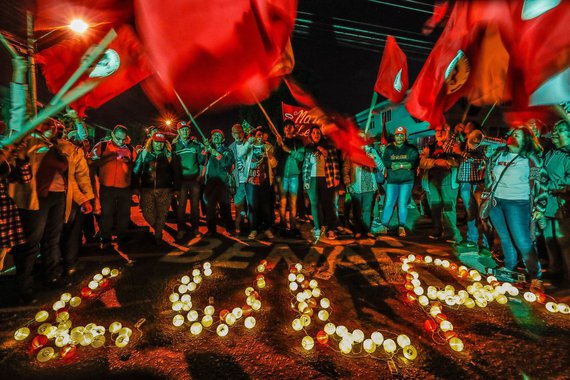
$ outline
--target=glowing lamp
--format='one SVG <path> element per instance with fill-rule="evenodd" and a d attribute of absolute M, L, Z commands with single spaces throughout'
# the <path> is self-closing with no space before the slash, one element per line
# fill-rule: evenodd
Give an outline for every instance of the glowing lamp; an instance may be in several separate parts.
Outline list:
<path fill-rule="evenodd" d="M 299 283 L 301 283 L 305 280 L 305 276 L 303 274 L 299 273 L 296 277 L 296 281 Z"/>
<path fill-rule="evenodd" d="M 48 338 L 44 335 L 38 335 L 34 337 L 31 343 L 31 347 L 34 351 L 44 346 L 48 343 Z"/>
<path fill-rule="evenodd" d="M 475 302 L 477 306 L 482 308 L 486 307 L 488 302 L 487 301 L 485 298 L 477 298 L 475 301 Z"/>
<path fill-rule="evenodd" d="M 91 344 L 92 347 L 97 349 L 98 348 L 102 347 L 105 343 L 106 339 L 104 335 L 99 335 L 95 337 L 94 338 Z"/>
<path fill-rule="evenodd" d="M 104 276 L 108 276 L 110 274 L 111 270 L 109 267 L 104 267 L 101 272 Z"/>
<path fill-rule="evenodd" d="M 93 340 L 94 337 L 92 333 L 90 332 L 84 332 L 79 342 L 81 346 L 87 346 L 91 344 Z"/>
<path fill-rule="evenodd" d="M 411 344 L 410 338 L 406 335 L 404 334 L 400 334 L 402 335 L 398 335 L 397 340 L 396 340 L 398 345 L 403 348 Z"/>
<path fill-rule="evenodd" d="M 43 310 L 37 313 L 34 318 L 36 322 L 40 323 L 45 321 L 48 319 L 49 315 L 49 314 L 47 311 Z"/>
<path fill-rule="evenodd" d="M 199 276 L 201 273 L 200 269 L 196 268 L 194 270 L 193 268 L 192 275 L 194 277 Z"/>
<path fill-rule="evenodd" d="M 57 329 L 57 327 L 52 325 L 53 326 L 48 327 L 48 328 L 45 333 L 45 334 L 48 339 L 52 339 L 55 338 Z"/>
<path fill-rule="evenodd" d="M 295 318 L 292 322 L 292 326 L 293 330 L 298 331 L 299 331 L 303 328 L 303 324 L 302 324 L 300 319 L 299 318 Z"/>
<path fill-rule="evenodd" d="M 342 339 L 339 343 L 339 347 L 340 351 L 344 354 L 347 354 L 351 352 L 352 350 L 352 342 L 346 339 Z"/>
<path fill-rule="evenodd" d="M 103 279 L 103 275 L 101 274 L 96 274 L 95 276 L 94 274 L 93 280 L 98 282 L 102 280 Z"/>
<path fill-rule="evenodd" d="M 371 334 L 371 338 L 374 343 L 378 346 L 382 345 L 384 340 L 382 333 L 376 331 Z"/>
<path fill-rule="evenodd" d="M 118 269 L 112 269 L 110 273 L 110 277 L 114 277 L 118 276 L 120 272 L 119 271 Z"/>
<path fill-rule="evenodd" d="M 180 281 L 183 285 L 187 285 L 190 281 L 190 277 L 188 275 L 184 275 L 180 280 Z"/>
<path fill-rule="evenodd" d="M 326 309 L 330 307 L 330 300 L 327 298 L 322 298 L 320 301 L 320 306 L 324 309 Z"/>
<path fill-rule="evenodd" d="M 308 314 L 304 314 L 299 318 L 300 320 L 302 325 L 305 327 L 309 326 L 311 323 L 311 318 Z"/>
<path fill-rule="evenodd" d="M 187 314 L 186 318 L 191 322 L 197 321 L 197 320 L 199 316 L 198 312 L 195 310 L 190 310 Z"/>
<path fill-rule="evenodd" d="M 215 310 L 215 308 L 211 305 L 205 307 L 204 312 L 207 316 L 208 315 L 212 316 L 214 314 Z"/>
<path fill-rule="evenodd" d="M 437 325 L 435 321 L 431 319 L 428 319 L 424 321 L 424 329 L 429 332 L 433 332 L 437 329 Z"/>
<path fill-rule="evenodd" d="M 468 308 L 473 308 L 475 305 L 475 301 L 471 298 L 466 298 L 463 304 Z"/>
<path fill-rule="evenodd" d="M 185 320 L 183 316 L 180 314 L 178 314 L 173 317 L 172 324 L 177 327 L 179 327 L 183 324 Z"/>
<path fill-rule="evenodd" d="M 206 269 L 207 269 L 211 268 L 211 264 L 210 262 L 206 262 L 203 264 L 203 268 Z"/>
<path fill-rule="evenodd" d="M 48 328 L 52 326 L 51 323 L 44 323 L 40 325 L 37 330 L 38 334 L 42 335 L 46 335 Z"/>
<path fill-rule="evenodd" d="M 417 351 L 415 347 L 411 345 L 404 346 L 402 351 L 405 358 L 409 360 L 415 360 L 417 357 Z"/>
<path fill-rule="evenodd" d="M 419 286 L 418 286 L 413 289 L 413 290 L 416 295 L 421 296 L 424 294 L 424 290 L 423 287 Z"/>
<path fill-rule="evenodd" d="M 96 327 L 92 329 L 92 333 L 97 336 L 100 335 L 104 335 L 106 330 L 105 327 L 101 326 L 96 326 Z"/>
<path fill-rule="evenodd" d="M 457 333 L 455 331 L 451 330 L 443 333 L 444 338 L 448 341 L 453 338 L 456 337 L 457 337 Z"/>
<path fill-rule="evenodd" d="M 365 339 L 363 343 L 363 347 L 366 352 L 370 354 L 374 353 L 376 350 L 376 344 L 371 340 L 373 339 Z"/>
<path fill-rule="evenodd" d="M 302 302 L 306 300 L 305 294 L 303 292 L 299 292 L 298 294 L 297 292 L 296 298 L 297 302 Z"/>
<path fill-rule="evenodd" d="M 439 266 L 441 266 L 442 262 L 442 260 L 438 258 L 437 258 L 433 261 L 434 265 Z"/>
<path fill-rule="evenodd" d="M 109 329 L 108 329 L 110 333 L 115 334 L 113 333 L 118 333 L 121 328 L 122 328 L 122 324 L 120 322 L 116 321 L 110 324 Z"/>
<path fill-rule="evenodd" d="M 257 280 L 257 286 L 260 290 L 261 289 L 265 288 L 266 284 L 265 280 L 263 279 L 259 279 L 261 280 Z"/>
<path fill-rule="evenodd" d="M 225 321 L 228 326 L 233 326 L 237 320 L 234 314 L 230 313 L 226 315 Z"/>
<path fill-rule="evenodd" d="M 318 313 L 318 318 L 322 321 L 327 321 L 329 317 L 330 316 L 328 311 L 326 310 L 320 310 Z"/>
<path fill-rule="evenodd" d="M 69 334 L 64 333 L 66 334 L 62 334 L 56 337 L 54 343 L 57 347 L 63 347 L 70 343 L 71 339 L 69 335 Z"/>
<path fill-rule="evenodd" d="M 229 327 L 225 324 L 219 324 L 216 330 L 217 335 L 221 337 L 225 337 L 228 333 L 229 331 Z"/>
<path fill-rule="evenodd" d="M 120 348 L 122 348 L 126 346 L 129 343 L 130 339 L 127 335 L 120 335 L 116 338 L 115 343 L 115 345 Z"/>
<path fill-rule="evenodd" d="M 568 305 L 564 303 L 559 303 L 557 306 L 557 311 L 563 314 L 570 314 L 570 309 L 569 305 Z"/>
<path fill-rule="evenodd" d="M 55 351 L 53 347 L 44 347 L 38 352 L 37 356 L 37 360 L 40 362 L 46 362 L 50 360 L 54 357 L 55 353 Z"/>
<path fill-rule="evenodd" d="M 204 276 L 208 277 L 212 275 L 212 269 L 208 268 L 203 270 L 205 271 L 203 272 Z"/>
<path fill-rule="evenodd" d="M 225 320 L 226 316 L 230 313 L 229 310 L 225 309 L 223 309 L 222 311 L 221 309 L 219 316 L 221 320 Z"/>
<path fill-rule="evenodd" d="M 328 336 L 326 332 L 322 330 L 321 330 L 317 332 L 316 339 L 317 343 L 318 343 L 321 345 L 327 345 L 329 340 Z"/>
<path fill-rule="evenodd" d="M 188 287 L 188 291 L 192 292 L 195 291 L 197 286 L 195 282 L 191 282 L 186 286 Z"/>
<path fill-rule="evenodd" d="M 387 339 L 382 343 L 383 349 L 384 347 L 385 352 L 390 353 L 396 352 L 397 346 L 393 339 Z"/>
<path fill-rule="evenodd" d="M 173 302 L 171 307 L 173 311 L 179 311 L 183 309 L 184 303 L 180 301 Z"/>
<path fill-rule="evenodd" d="M 302 346 L 305 350 L 310 351 L 314 346 L 314 342 L 313 338 L 309 336 L 305 336 L 302 340 Z"/>
<path fill-rule="evenodd" d="M 302 264 L 300 263 L 296 263 L 295 265 L 295 269 L 300 272 L 303 268 Z"/>
<path fill-rule="evenodd" d="M 90 281 L 88 284 L 88 288 L 92 290 L 94 290 L 98 288 L 99 284 L 97 281 Z"/>
<path fill-rule="evenodd" d="M 558 312 L 558 305 L 554 302 L 547 302 L 545 306 L 548 311 L 552 313 L 554 313 Z"/>
<path fill-rule="evenodd" d="M 258 310 L 261 308 L 261 301 L 257 299 L 252 303 L 252 305 L 251 306 L 253 310 L 257 311 Z"/>
<path fill-rule="evenodd" d="M 429 303 L 429 298 L 424 295 L 422 295 L 418 297 L 418 301 L 421 306 L 427 306 Z"/>
<path fill-rule="evenodd" d="M 508 301 L 507 297 L 505 295 L 501 294 L 496 297 L 496 301 L 500 304 L 506 304 Z"/>
<path fill-rule="evenodd" d="M 455 337 L 449 340 L 449 344 L 450 346 L 453 350 L 458 352 L 463 351 L 464 345 L 461 339 Z"/>
<path fill-rule="evenodd" d="M 191 325 L 190 330 L 191 334 L 194 335 L 198 335 L 202 332 L 203 328 L 202 324 L 199 322 L 195 322 Z"/>
<path fill-rule="evenodd" d="M 295 290 L 296 292 L 298 288 L 298 284 L 295 282 L 290 282 L 289 286 L 290 290 L 294 292 Z"/>
<path fill-rule="evenodd" d="M 531 292 L 525 292 L 523 296 L 526 301 L 531 302 L 535 302 L 537 298 L 535 294 Z"/>
<path fill-rule="evenodd" d="M 193 281 L 195 284 L 199 284 L 201 283 L 203 279 L 202 276 L 198 275 L 199 276 L 195 276 L 193 277 Z"/>
<path fill-rule="evenodd" d="M 402 271 L 406 272 L 410 270 L 410 265 L 406 263 L 404 263 L 403 265 L 402 263 L 401 269 L 402 267 Z"/>
<path fill-rule="evenodd" d="M 266 269 L 264 265 L 258 265 L 256 269 L 259 273 L 261 273 L 265 272 L 265 268 Z"/>
<path fill-rule="evenodd" d="M 253 316 L 249 316 L 245 318 L 244 322 L 244 326 L 248 329 L 252 329 L 255 327 L 256 323 L 256 319 Z"/>
<path fill-rule="evenodd" d="M 447 260 L 443 260 L 441 261 L 441 265 L 443 268 L 447 268 L 446 269 L 450 267 L 450 262 Z"/>
<path fill-rule="evenodd" d="M 211 326 L 213 322 L 213 319 L 211 315 L 204 315 L 204 316 L 201 321 L 202 325 L 207 328 Z"/>
<path fill-rule="evenodd" d="M 184 303 L 190 303 L 191 299 L 191 295 L 189 294 L 185 294 L 181 296 L 179 300 Z"/>
<path fill-rule="evenodd" d="M 332 323 L 328 322 L 324 327 L 324 332 L 328 334 L 326 335 L 333 335 L 336 331 L 336 326 Z"/>
<path fill-rule="evenodd" d="M 82 301 L 80 297 L 76 296 L 74 297 L 72 297 L 70 301 L 70 305 L 73 307 L 78 307 L 81 303 Z"/>
<path fill-rule="evenodd" d="M 434 317 L 438 314 L 442 312 L 441 311 L 440 307 L 436 306 L 432 306 L 429 312 L 432 317 Z"/>
<path fill-rule="evenodd" d="M 289 273 L 288 278 L 289 281 L 292 282 L 296 281 L 296 274 L 293 273 Z"/>
<path fill-rule="evenodd" d="M 431 256 L 427 255 L 426 257 L 425 255 L 424 262 L 428 264 L 429 264 L 433 262 L 433 258 Z"/>
<path fill-rule="evenodd" d="M 239 319 L 243 316 L 243 312 L 241 308 L 237 307 L 232 310 L 232 314 L 237 318 L 235 319 Z"/>
<path fill-rule="evenodd" d="M 545 294 L 540 292 L 537 292 L 535 293 L 536 297 L 536 302 L 541 303 L 539 304 L 544 304 L 546 301 L 546 296 Z"/>
<path fill-rule="evenodd" d="M 309 287 L 312 289 L 317 288 L 318 286 L 318 281 L 314 279 L 312 279 L 309 283 Z"/>
<path fill-rule="evenodd" d="M 63 293 L 60 298 L 60 300 L 66 303 L 70 301 L 72 297 L 73 296 L 69 293 Z"/>
<path fill-rule="evenodd" d="M 21 327 L 16 331 L 14 335 L 14 339 L 17 341 L 21 341 L 26 339 L 30 334 L 30 329 L 27 327 Z"/>
<path fill-rule="evenodd" d="M 60 350 L 60 354 L 63 360 L 64 359 L 68 359 L 74 356 L 76 352 L 76 346 L 74 345 L 67 345 Z"/>
<path fill-rule="evenodd" d="M 342 338 L 347 335 L 348 331 L 348 329 L 344 326 L 342 325 L 340 325 L 336 327 L 336 334 L 340 337 Z"/>
<path fill-rule="evenodd" d="M 89 26 L 86 22 L 80 19 L 73 19 L 68 26 L 73 32 L 80 34 L 84 33 L 88 28 Z"/>
<path fill-rule="evenodd" d="M 365 337 L 363 331 L 359 329 L 355 329 L 352 333 L 352 337 L 355 343 L 361 343 L 363 342 Z"/>
<path fill-rule="evenodd" d="M 248 316 L 252 313 L 252 309 L 250 305 L 244 305 L 242 308 L 243 314 L 244 316 Z"/>
<path fill-rule="evenodd" d="M 312 291 L 309 289 L 305 289 L 303 292 L 305 299 L 307 300 L 312 297 Z"/>
<path fill-rule="evenodd" d="M 184 294 L 184 293 L 188 292 L 188 285 L 184 284 L 182 284 L 178 286 L 178 291 L 180 294 Z"/>
<path fill-rule="evenodd" d="M 443 332 L 453 330 L 453 326 L 452 323 L 446 320 L 442 320 L 440 324 L 440 328 Z"/>
<path fill-rule="evenodd" d="M 303 314 L 305 314 L 311 317 L 313 317 L 314 311 L 312 308 L 308 307 L 303 311 Z"/>

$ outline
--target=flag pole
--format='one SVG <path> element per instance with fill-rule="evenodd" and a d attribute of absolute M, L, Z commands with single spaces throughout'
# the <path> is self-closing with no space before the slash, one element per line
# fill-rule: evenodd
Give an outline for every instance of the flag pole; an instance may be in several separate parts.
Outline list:
<path fill-rule="evenodd" d="M 204 134 L 201 129 L 196 122 L 194 118 L 191 114 L 180 96 L 177 91 L 174 88 L 172 89 L 178 100 L 182 106 L 187 115 L 190 119 L 191 122 L 197 130 L 203 139 L 203 140 L 207 140 L 206 136 Z"/>
<path fill-rule="evenodd" d="M 469 111 L 471 107 L 471 103 L 468 103 L 466 108 L 463 114 L 461 121 L 462 125 L 464 123 L 467 117 Z"/>
<path fill-rule="evenodd" d="M 117 37 L 117 32 L 112 28 L 105 36 L 100 43 L 87 50 L 86 54 L 83 56 L 79 67 L 68 80 L 60 89 L 50 102 L 50 105 L 58 104 L 64 95 L 96 61 L 104 52 L 113 40 Z"/>
<path fill-rule="evenodd" d="M 378 94 L 374 90 L 370 107 L 366 124 L 365 129 L 365 133 L 368 133 L 369 127 L 371 122 L 371 118 L 374 106 L 375 106 L 378 98 Z"/>
<path fill-rule="evenodd" d="M 483 127 L 491 114 L 495 108 L 497 104 L 497 102 L 495 102 L 490 109 L 483 120 L 481 124 L 481 127 Z"/>
<path fill-rule="evenodd" d="M 194 114 L 194 119 L 196 119 L 220 101 L 226 97 L 232 92 L 230 90 L 223 95 L 211 103 L 210 104 L 195 115 Z"/>
<path fill-rule="evenodd" d="M 265 117 L 268 122 L 270 128 L 272 132 L 276 137 L 278 141 L 282 141 L 282 137 L 279 133 L 277 129 L 267 113 L 265 109 L 260 102 L 255 94 L 250 90 L 250 91 L 256 102 L 258 106 L 261 110 Z"/>
<path fill-rule="evenodd" d="M 557 104 L 553 106 L 554 108 L 566 122 L 570 124 L 570 116 L 565 110 L 562 106 Z"/>
<path fill-rule="evenodd" d="M 14 48 L 6 39 L 2 33 L 0 33 L 0 40 L 2 44 L 3 45 L 4 45 L 9 52 L 13 59 L 14 58 L 18 58 L 19 56 L 19 55 Z"/>

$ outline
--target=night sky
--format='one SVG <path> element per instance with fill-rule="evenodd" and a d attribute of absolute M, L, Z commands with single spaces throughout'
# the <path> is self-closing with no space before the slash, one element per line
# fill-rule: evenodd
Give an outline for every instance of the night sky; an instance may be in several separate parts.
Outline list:
<path fill-rule="evenodd" d="M 438 34 L 426 37 L 420 33 L 423 24 L 430 16 L 432 6 L 428 0 L 419 1 L 415 0 L 390 1 L 366 0 L 353 1 L 339 0 L 299 0 L 297 20 L 292 40 L 296 61 L 296 66 L 293 75 L 326 107 L 345 114 L 353 115 L 369 106 L 373 87 L 387 34 L 393 34 L 408 57 L 410 84 L 415 79 Z M 146 98 L 140 86 L 136 86 L 96 110 L 89 110 L 87 122 L 108 127 L 121 123 L 134 128 L 144 125 L 160 124 L 161 114 Z M 26 4 L 35 2 L 19 0 L 1 0 L 0 29 L 19 35 L 24 34 Z M 207 114 L 198 120 L 203 129 L 221 128 L 226 130 L 235 122 L 241 121 L 240 115 L 248 114 L 248 107 L 239 108 Z M 264 102 L 273 118 L 278 120 L 280 101 L 294 103 L 286 89 L 282 88 Z M 11 69 L 8 53 L 3 48 L 0 52 L 0 86 L 8 86 Z M 50 98 L 40 73 L 38 77 L 38 97 L 40 102 L 47 102 Z"/>

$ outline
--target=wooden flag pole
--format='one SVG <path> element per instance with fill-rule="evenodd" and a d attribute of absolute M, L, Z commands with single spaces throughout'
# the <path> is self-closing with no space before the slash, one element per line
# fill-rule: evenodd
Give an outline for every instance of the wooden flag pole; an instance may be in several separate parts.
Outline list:
<path fill-rule="evenodd" d="M 483 120 L 481 124 L 481 127 L 483 127 L 491 114 L 495 108 L 497 104 L 497 102 L 495 102 L 490 109 Z"/>
<path fill-rule="evenodd" d="M 194 119 L 196 119 L 220 101 L 226 97 L 232 92 L 230 90 L 223 95 L 211 103 L 210 104 L 195 115 L 194 114 Z"/>
<path fill-rule="evenodd" d="M 194 118 L 191 114 L 180 96 L 177 91 L 173 88 L 173 92 L 174 92 L 178 100 L 182 106 L 187 115 L 190 119 L 191 122 L 197 130 L 203 139 L 203 140 L 207 140 L 206 136 L 204 134 L 201 129 L 196 122 Z"/>
<path fill-rule="evenodd" d="M 262 105 L 255 94 L 250 90 L 250 91 L 256 102 L 258 106 L 261 110 L 265 117 L 268 122 L 270 129 L 272 132 L 276 137 L 278 141 L 279 142 L 283 142 L 282 137 L 279 133 L 277 129 Z"/>
<path fill-rule="evenodd" d="M 105 36 L 100 43 L 89 49 L 83 57 L 79 67 L 68 80 L 60 89 L 50 102 L 50 105 L 58 104 L 63 96 L 96 61 L 102 55 L 113 40 L 117 37 L 117 32 L 112 28 Z"/>
<path fill-rule="evenodd" d="M 374 90 L 370 107 L 366 124 L 365 129 L 365 134 L 368 133 L 369 128 L 370 126 L 373 109 L 376 104 L 378 98 L 378 94 Z"/>

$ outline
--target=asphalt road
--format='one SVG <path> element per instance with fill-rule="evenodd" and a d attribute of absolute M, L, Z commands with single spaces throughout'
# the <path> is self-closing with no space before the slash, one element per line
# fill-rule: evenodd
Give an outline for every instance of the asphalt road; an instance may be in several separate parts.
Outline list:
<path fill-rule="evenodd" d="M 28 307 L 14 306 L 15 285 L 10 272 L 0 278 L 3 306 L 0 310 L 0 378 L 5 379 L 105 379 L 333 378 L 498 379 L 522 378 L 559 379 L 570 378 L 570 315 L 548 312 L 544 304 L 526 302 L 522 296 L 509 296 L 506 305 L 491 301 L 487 307 L 441 306 L 464 345 L 464 351 L 454 352 L 441 333 L 426 332 L 424 321 L 429 318 L 418 302 L 406 302 L 405 274 L 402 270 L 401 256 L 427 255 L 481 270 L 490 261 L 472 253 L 457 254 L 448 244 L 428 241 L 429 221 L 421 219 L 416 229 L 408 238 L 386 237 L 376 240 L 357 241 L 346 239 L 312 245 L 308 242 L 309 224 L 302 226 L 305 239 L 289 240 L 279 238 L 250 242 L 226 237 L 204 238 L 178 244 L 169 239 L 169 245 L 156 246 L 143 230 L 134 233 L 135 241 L 127 248 L 102 251 L 92 246 L 81 253 L 82 268 L 66 289 L 38 291 L 40 304 Z M 14 332 L 31 321 L 39 310 L 48 310 L 53 323 L 52 305 L 65 291 L 77 296 L 103 267 L 117 268 L 121 271 L 97 297 L 83 300 L 80 306 L 68 309 L 75 327 L 93 323 L 107 327 L 115 320 L 134 330 L 125 348 L 116 347 L 113 340 L 117 335 L 106 332 L 107 341 L 102 349 L 78 345 L 74 357 L 62 359 L 56 346 L 56 356 L 43 364 L 36 359 L 38 350 L 31 352 L 31 341 L 40 323 L 29 323 L 32 334 L 22 342 L 14 340 Z M 316 317 L 320 307 L 315 307 L 312 322 L 304 331 L 294 331 L 291 322 L 300 315 L 290 307 L 299 305 L 289 287 L 288 277 L 291 264 L 302 263 L 306 280 L 315 278 L 321 291 L 330 301 L 330 321 L 349 330 L 361 329 L 367 339 L 375 330 L 396 341 L 398 335 L 406 334 L 417 351 L 417 359 L 407 360 L 401 347 L 393 354 L 387 354 L 381 346 L 370 355 L 356 342 L 350 355 L 340 353 L 338 335 L 329 336 L 327 345 L 317 343 L 317 334 L 326 325 Z M 200 312 L 211 303 L 215 308 L 214 323 L 196 336 L 190 332 L 191 321 L 179 327 L 173 325 L 174 312 L 168 296 L 179 287 L 181 278 L 206 263 L 212 263 L 212 276 L 201 275 L 202 281 L 191 295 L 192 308 Z M 260 310 L 252 312 L 257 324 L 251 330 L 244 327 L 245 317 L 241 317 L 223 338 L 216 334 L 220 311 L 246 305 L 245 288 L 255 286 L 261 302 Z M 452 285 L 457 290 L 464 289 L 474 281 L 460 278 L 441 266 L 413 264 L 424 287 Z M 266 287 L 257 288 L 257 265 L 267 259 Z M 570 293 L 563 290 L 549 294 L 558 302 L 570 303 Z M 314 338 L 315 346 L 309 350 L 303 349 L 302 340 L 306 334 Z"/>

